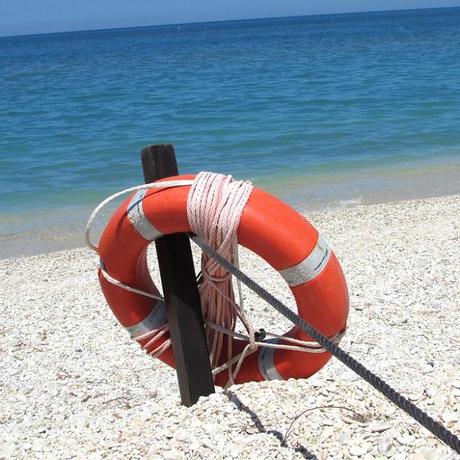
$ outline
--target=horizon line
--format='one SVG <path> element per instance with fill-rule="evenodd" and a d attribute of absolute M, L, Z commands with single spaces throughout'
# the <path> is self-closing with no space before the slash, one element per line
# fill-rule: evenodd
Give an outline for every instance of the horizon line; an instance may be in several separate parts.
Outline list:
<path fill-rule="evenodd" d="M 53 35 L 73 33 L 96 32 L 102 32 L 120 30 L 138 29 L 160 27 L 168 27 L 186 25 L 211 24 L 216 23 L 226 23 L 248 21 L 256 20 L 283 19 L 308 17 L 331 16 L 362 14 L 372 14 L 398 12 L 413 11 L 435 10 L 442 9 L 453 9 L 460 8 L 460 4 L 455 6 L 419 8 L 407 8 L 383 10 L 371 10 L 329 13 L 319 13 L 295 15 L 281 16 L 253 17 L 225 19 L 221 20 L 194 21 L 190 22 L 164 23 L 144 25 L 101 28 L 91 29 L 80 29 L 51 32 L 41 32 L 26 34 L 0 35 L 0 39 L 7 38 L 30 37 L 46 35 Z"/>

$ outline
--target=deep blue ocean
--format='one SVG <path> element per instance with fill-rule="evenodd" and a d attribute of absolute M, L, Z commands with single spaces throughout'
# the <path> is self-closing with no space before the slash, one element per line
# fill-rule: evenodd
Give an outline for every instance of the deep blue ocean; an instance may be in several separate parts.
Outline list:
<path fill-rule="evenodd" d="M 174 143 L 181 172 L 211 170 L 249 179 L 303 210 L 426 196 L 460 193 L 460 8 L 441 9 L 315 16 L 177 25 L 0 38 L 0 257 L 42 251 L 81 244 L 81 230 L 91 209 L 108 194 L 143 181 L 138 152 L 144 146 L 156 143 Z"/>

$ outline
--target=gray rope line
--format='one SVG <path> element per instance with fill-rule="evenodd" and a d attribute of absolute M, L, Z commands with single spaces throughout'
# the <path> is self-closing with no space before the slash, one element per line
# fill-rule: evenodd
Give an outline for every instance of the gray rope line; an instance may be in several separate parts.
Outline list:
<path fill-rule="evenodd" d="M 309 335 L 334 356 L 367 382 L 380 392 L 392 402 L 407 413 L 418 422 L 455 451 L 460 454 L 460 441 L 459 437 L 435 420 L 425 412 L 399 393 L 379 377 L 369 370 L 346 352 L 320 333 L 307 322 L 292 311 L 285 305 L 268 292 L 222 256 L 214 249 L 194 235 L 189 233 L 189 236 L 202 250 L 215 259 L 218 263 L 232 274 L 289 320 Z"/>

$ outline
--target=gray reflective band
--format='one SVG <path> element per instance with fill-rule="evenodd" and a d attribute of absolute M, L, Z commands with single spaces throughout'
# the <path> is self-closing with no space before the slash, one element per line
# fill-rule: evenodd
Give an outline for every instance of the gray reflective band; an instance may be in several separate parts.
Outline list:
<path fill-rule="evenodd" d="M 298 264 L 292 267 L 279 271 L 290 287 L 291 286 L 296 286 L 301 285 L 316 278 L 323 270 L 329 261 L 331 253 L 332 252 L 325 240 L 320 236 L 314 248 L 307 258 Z"/>
<path fill-rule="evenodd" d="M 152 224 L 147 218 L 144 212 L 143 207 L 143 203 L 142 201 L 148 189 L 142 189 L 137 191 L 133 197 L 130 201 L 127 208 L 127 214 L 130 221 L 133 226 L 142 237 L 151 242 L 163 234 L 155 228 Z"/>
<path fill-rule="evenodd" d="M 274 361 L 274 353 L 276 350 L 275 348 L 261 347 L 260 352 L 258 359 L 258 365 L 259 371 L 265 380 L 284 380 L 282 376 L 278 372 L 275 366 Z M 273 339 L 265 340 L 264 342 L 274 343 L 278 343 L 278 339 L 274 338 Z"/>
<path fill-rule="evenodd" d="M 154 307 L 147 317 L 142 321 L 132 326 L 126 327 L 132 339 L 134 339 L 152 330 L 157 329 L 161 326 L 167 322 L 166 308 L 164 302 L 159 300 Z"/>

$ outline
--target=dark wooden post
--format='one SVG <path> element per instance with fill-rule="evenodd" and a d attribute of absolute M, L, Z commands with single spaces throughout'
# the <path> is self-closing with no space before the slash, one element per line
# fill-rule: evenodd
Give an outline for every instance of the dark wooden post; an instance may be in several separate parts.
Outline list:
<path fill-rule="evenodd" d="M 156 248 L 164 295 L 167 309 L 172 347 L 174 354 L 182 404 L 189 406 L 193 405 L 200 396 L 205 396 L 214 392 L 214 388 L 199 296 L 189 239 L 185 234 L 173 234 L 164 236 L 156 240 Z M 167 144 L 146 147 L 141 152 L 142 163 L 145 182 L 149 183 L 161 178 L 178 175 L 178 169 L 173 146 Z"/>

